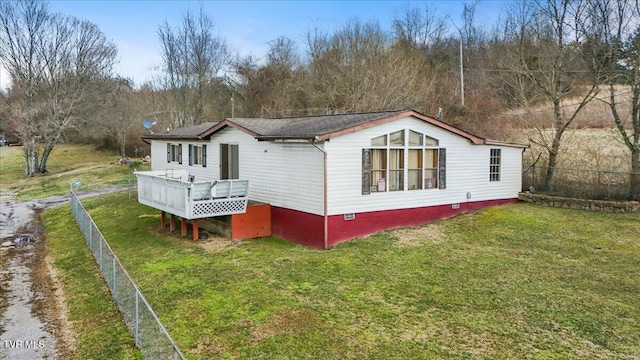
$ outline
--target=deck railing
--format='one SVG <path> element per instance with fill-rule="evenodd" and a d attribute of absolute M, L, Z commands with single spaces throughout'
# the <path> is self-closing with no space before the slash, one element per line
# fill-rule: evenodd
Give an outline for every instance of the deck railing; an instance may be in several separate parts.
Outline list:
<path fill-rule="evenodd" d="M 215 180 L 197 181 L 184 170 L 165 170 L 161 171 L 150 171 L 134 172 L 138 180 L 138 202 L 186 219 L 194 219 L 228 215 L 246 212 L 249 184 L 249 180 Z"/>

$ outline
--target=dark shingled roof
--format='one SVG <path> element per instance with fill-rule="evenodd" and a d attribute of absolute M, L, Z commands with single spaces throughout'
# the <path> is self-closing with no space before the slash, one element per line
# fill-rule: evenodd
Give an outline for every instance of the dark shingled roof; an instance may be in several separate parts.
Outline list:
<path fill-rule="evenodd" d="M 278 118 L 233 118 L 228 120 L 256 134 L 257 139 L 312 139 L 320 136 L 343 131 L 347 129 L 356 127 L 403 113 L 405 110 L 347 114 Z"/>
<path fill-rule="evenodd" d="M 141 138 L 145 139 L 189 139 L 198 140 L 203 138 L 202 134 L 206 132 L 220 122 L 206 122 L 200 124 L 191 126 L 174 129 L 170 130 L 167 132 L 160 132 L 146 135 Z"/>
<path fill-rule="evenodd" d="M 388 111 L 296 117 L 274 118 L 233 118 L 218 122 L 209 122 L 194 126 L 175 129 L 168 132 L 146 135 L 142 139 L 178 139 L 193 140 L 208 139 L 214 134 L 228 126 L 241 130 L 259 140 L 267 141 L 272 140 L 301 140 L 324 141 L 336 136 L 342 135 L 402 118 L 411 116 L 461 136 L 476 144 L 485 144 L 485 139 L 464 131 L 440 121 L 432 117 L 421 114 L 413 110 L 394 110 Z"/>

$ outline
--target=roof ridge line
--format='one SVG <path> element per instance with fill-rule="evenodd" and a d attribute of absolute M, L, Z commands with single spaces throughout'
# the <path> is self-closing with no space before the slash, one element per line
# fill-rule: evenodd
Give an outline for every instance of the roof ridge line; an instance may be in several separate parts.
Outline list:
<path fill-rule="evenodd" d="M 395 109 L 393 110 L 366 111 L 360 112 L 355 112 L 337 113 L 331 114 L 311 115 L 295 116 L 273 117 L 256 117 L 258 118 L 250 117 L 242 117 L 245 119 L 253 119 L 276 120 L 280 120 L 300 118 L 321 117 L 339 116 L 352 115 L 377 114 L 375 113 L 392 113 L 397 112 L 412 111 L 409 109 Z M 232 117 L 228 119 L 233 119 Z"/>

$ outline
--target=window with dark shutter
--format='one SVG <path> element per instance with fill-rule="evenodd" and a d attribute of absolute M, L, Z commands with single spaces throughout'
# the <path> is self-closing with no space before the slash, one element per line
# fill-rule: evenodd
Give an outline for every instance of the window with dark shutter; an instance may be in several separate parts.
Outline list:
<path fill-rule="evenodd" d="M 178 147 L 178 163 L 181 164 L 182 164 L 182 144 L 179 144 Z"/>
<path fill-rule="evenodd" d="M 169 143 L 167 143 L 167 161 L 169 164 L 172 160 L 171 152 L 172 148 L 172 145 Z"/>
<path fill-rule="evenodd" d="M 439 174 L 438 188 L 441 189 L 446 189 L 446 148 L 440 148 L 439 151 L 439 159 L 438 163 L 439 169 Z"/>
<path fill-rule="evenodd" d="M 369 195 L 371 190 L 371 172 L 372 168 L 371 157 L 371 149 L 363 149 L 362 152 L 362 195 Z"/>
<path fill-rule="evenodd" d="M 207 145 L 203 145 L 202 148 L 202 166 L 205 167 L 206 167 L 207 161 Z"/>
<path fill-rule="evenodd" d="M 194 156 L 193 152 L 194 146 L 191 144 L 189 144 L 189 149 L 188 160 L 189 166 L 192 166 L 194 162 Z"/>

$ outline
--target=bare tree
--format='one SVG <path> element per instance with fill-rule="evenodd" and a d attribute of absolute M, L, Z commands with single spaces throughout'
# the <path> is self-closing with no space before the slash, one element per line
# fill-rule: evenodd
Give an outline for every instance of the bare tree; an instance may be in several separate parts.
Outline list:
<path fill-rule="evenodd" d="M 548 163 L 545 179 L 545 187 L 548 191 L 553 189 L 554 172 L 558 163 L 563 136 L 572 124 L 581 110 L 596 96 L 598 89 L 596 77 L 586 71 L 589 67 L 580 45 L 581 39 L 576 29 L 576 22 L 582 16 L 583 2 L 576 2 L 568 0 L 548 0 L 531 2 L 516 2 L 510 10 L 510 16 L 506 19 L 505 34 L 506 55 L 501 64 L 511 75 L 509 84 L 520 105 L 529 110 L 528 125 L 536 128 L 537 136 L 529 140 L 542 146 L 547 151 Z M 540 125 L 535 121 L 539 115 L 533 109 L 534 103 L 543 101 L 552 103 L 552 129 Z M 572 103 L 577 101 L 577 106 L 568 107 L 570 98 Z M 549 130 L 552 136 L 546 136 Z"/>
<path fill-rule="evenodd" d="M 280 37 L 268 42 L 269 48 L 264 65 L 259 65 L 257 59 L 250 56 L 240 60 L 234 67 L 239 78 L 237 89 L 242 101 L 242 112 L 244 116 L 290 116 L 294 114 L 302 114 L 309 111 L 309 92 L 307 71 L 302 64 L 294 41 L 285 37 Z"/>
<path fill-rule="evenodd" d="M 200 9 L 196 16 L 187 10 L 180 27 L 172 28 L 166 20 L 158 29 L 158 34 L 162 49 L 163 69 L 164 75 L 161 79 L 161 86 L 171 92 L 174 102 L 173 122 L 175 127 L 200 123 L 205 115 L 206 104 L 212 97 L 219 80 L 220 72 L 225 66 L 230 64 L 230 52 L 225 39 L 214 34 L 214 24 L 211 18 Z"/>
<path fill-rule="evenodd" d="M 640 25 L 640 9 L 637 1 L 633 2 L 624 0 L 594 1 L 590 0 L 588 4 L 588 10 L 584 17 L 581 29 L 588 38 L 584 45 L 594 60 L 592 71 L 597 74 L 608 91 L 608 99 L 602 99 L 610 108 L 616 126 L 623 142 L 631 153 L 630 198 L 634 200 L 640 200 Z"/>
<path fill-rule="evenodd" d="M 424 111 L 430 109 L 435 105 L 424 100 L 435 91 L 435 77 L 431 67 L 424 61 L 420 53 L 410 48 L 399 45 L 395 46 L 390 35 L 382 30 L 377 23 L 362 23 L 355 19 L 330 36 L 316 31 L 308 33 L 307 40 L 312 98 L 317 105 L 340 111 L 363 111 L 410 107 Z"/>
<path fill-rule="evenodd" d="M 16 121 L 18 134 L 24 144 L 25 158 L 25 177 L 37 172 L 45 173 L 48 159 L 55 145 L 61 141 L 65 132 L 72 128 L 80 115 L 91 107 L 91 98 L 100 98 L 99 80 L 109 76 L 117 55 L 116 48 L 93 23 L 62 15 L 49 13 L 46 2 L 25 0 L 16 2 L 0 1 L 0 59 L 12 78 L 13 83 L 11 107 L 12 118 Z"/>
<path fill-rule="evenodd" d="M 422 99 L 412 105 L 426 111 L 434 111 L 440 107 L 449 108 L 459 96 L 460 87 L 453 85 L 458 83 L 458 73 L 453 74 L 457 66 L 452 67 L 452 58 L 450 53 L 452 40 L 449 35 L 448 20 L 448 16 L 440 15 L 435 7 L 426 5 L 422 8 L 418 7 L 407 7 L 394 15 L 392 27 L 393 31 L 392 50 L 396 56 L 402 56 L 405 61 L 409 59 L 416 65 L 423 84 L 426 88 L 420 90 Z"/>
<path fill-rule="evenodd" d="M 109 90 L 103 100 L 103 105 L 100 110 L 96 114 L 95 125 L 91 127 L 93 131 L 99 130 L 101 136 L 113 141 L 117 147 L 121 157 L 126 157 L 127 140 L 132 131 L 137 128 L 141 128 L 141 122 L 147 109 L 144 102 L 140 101 L 140 97 L 133 88 L 129 79 L 119 78 L 114 78 L 104 83 L 105 88 Z"/>
<path fill-rule="evenodd" d="M 447 33 L 446 18 L 438 15 L 436 8 L 425 5 L 423 9 L 416 7 L 407 7 L 401 12 L 395 14 L 392 25 L 395 39 L 399 42 L 405 42 L 416 48 L 422 49 L 427 51 L 439 45 Z"/>

